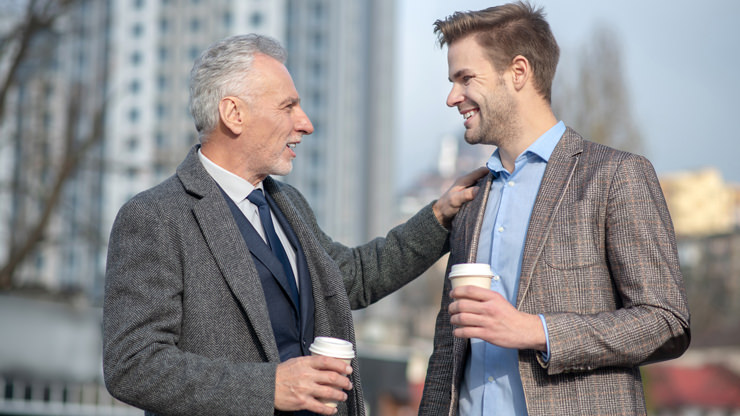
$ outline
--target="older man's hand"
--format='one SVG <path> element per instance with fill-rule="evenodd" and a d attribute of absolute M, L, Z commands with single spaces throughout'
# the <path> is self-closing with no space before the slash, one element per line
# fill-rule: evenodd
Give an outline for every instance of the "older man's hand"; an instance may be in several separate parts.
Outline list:
<path fill-rule="evenodd" d="M 479 188 L 474 185 L 478 179 L 486 175 L 490 170 L 486 167 L 481 167 L 457 179 L 449 189 L 437 200 L 433 206 L 434 213 L 438 221 L 447 228 L 450 228 L 452 220 L 461 208 L 463 204 L 473 199 L 478 192 Z"/>

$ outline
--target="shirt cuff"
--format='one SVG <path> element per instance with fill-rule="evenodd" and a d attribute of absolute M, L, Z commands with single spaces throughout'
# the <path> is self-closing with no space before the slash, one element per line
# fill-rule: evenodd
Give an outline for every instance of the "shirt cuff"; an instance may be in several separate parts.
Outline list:
<path fill-rule="evenodd" d="M 543 314 L 538 315 L 540 318 L 543 326 L 546 339 L 546 346 L 547 348 L 545 352 L 540 351 L 541 356 L 542 360 L 546 363 L 549 362 L 550 358 L 550 346 L 549 335 L 547 326 L 545 318 Z"/>

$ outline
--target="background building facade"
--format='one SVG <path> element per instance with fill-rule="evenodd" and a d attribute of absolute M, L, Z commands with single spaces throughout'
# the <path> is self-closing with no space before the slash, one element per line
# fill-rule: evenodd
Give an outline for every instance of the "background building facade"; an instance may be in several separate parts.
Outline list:
<path fill-rule="evenodd" d="M 394 164 L 394 78 L 393 61 L 395 52 L 393 38 L 394 1 L 388 0 L 370 1 L 356 0 L 287 0 L 286 43 L 289 57 L 287 63 L 303 101 L 302 106 L 314 124 L 314 133 L 306 137 L 299 146 L 298 157 L 294 162 L 294 171 L 284 179 L 299 188 L 310 202 L 324 230 L 337 240 L 350 245 L 358 244 L 385 233 L 396 220 L 393 168 Z"/>
<path fill-rule="evenodd" d="M 188 108 L 188 76 L 194 60 L 210 44 L 229 35 L 256 32 L 277 38 L 288 50 L 288 66 L 316 131 L 299 145 L 293 173 L 283 179 L 297 186 L 316 209 L 318 220 L 328 234 L 349 246 L 385 232 L 396 222 L 393 183 L 393 62 L 392 31 L 395 7 L 392 1 L 290 0 L 72 0 L 68 2 L 40 1 L 35 5 L 60 9 L 51 26 L 35 34 L 18 75 L 13 78 L 0 128 L 4 140 L 0 149 L 0 201 L 0 248 L 9 260 L 37 229 L 42 231 L 33 247 L 12 276 L 11 292 L 0 295 L 0 310 L 18 312 L 18 316 L 0 321 L 0 330 L 16 335 L 0 343 L 0 414 L 130 414 L 129 410 L 108 396 L 102 384 L 99 320 L 104 284 L 107 238 L 119 208 L 135 194 L 168 178 L 198 139 Z M 10 13 L 0 13 L 0 33 L 9 34 L 22 26 L 26 2 L 19 1 Z M 58 331 L 56 344 L 42 342 Z M 6 61 L 0 60 L 0 70 L 7 70 Z M 64 356 L 65 348 L 76 353 Z"/>

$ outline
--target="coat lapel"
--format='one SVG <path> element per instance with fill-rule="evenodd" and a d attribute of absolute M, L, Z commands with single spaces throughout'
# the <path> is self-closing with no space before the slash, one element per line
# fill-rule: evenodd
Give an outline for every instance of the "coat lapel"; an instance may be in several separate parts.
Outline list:
<path fill-rule="evenodd" d="M 520 307 L 527 293 L 533 277 L 535 266 L 541 255 L 552 224 L 553 216 L 557 211 L 578 165 L 579 157 L 583 148 L 583 139 L 569 127 L 553 151 L 549 161 L 538 192 L 530 219 L 524 249 L 517 301 L 517 307 Z"/>
<path fill-rule="evenodd" d="M 270 361 L 279 362 L 280 358 L 272 329 L 270 325 L 266 301 L 262 290 L 253 290 L 261 286 L 258 273 L 232 214 L 216 183 L 205 170 L 198 159 L 197 152 L 198 146 L 195 146 L 186 159 L 178 168 L 177 173 L 187 192 L 201 199 L 193 206 L 193 213 L 199 225 L 205 240 L 221 272 L 235 297 L 239 301 L 254 329 L 267 356 Z"/>
<path fill-rule="evenodd" d="M 309 229 L 305 221 L 300 215 L 291 201 L 287 198 L 278 185 L 272 178 L 268 177 L 263 182 L 265 190 L 271 196 L 290 225 L 298 239 L 305 256 L 312 287 L 313 296 L 315 307 L 314 313 L 315 336 L 328 336 L 339 328 L 331 328 L 328 313 L 341 314 L 344 310 L 337 310 L 327 306 L 327 299 L 341 293 L 346 293 L 343 283 L 343 279 L 336 265 L 323 248 L 317 238 Z M 347 325 L 348 332 L 340 334 L 350 340 L 355 340 L 351 325 Z M 346 319 L 351 323 L 351 314 L 347 313 Z"/>

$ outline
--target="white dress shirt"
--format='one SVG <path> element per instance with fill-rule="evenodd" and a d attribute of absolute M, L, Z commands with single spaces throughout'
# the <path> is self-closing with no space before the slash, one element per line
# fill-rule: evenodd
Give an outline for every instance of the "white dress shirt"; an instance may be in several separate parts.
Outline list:
<path fill-rule="evenodd" d="M 258 207 L 246 198 L 254 189 L 262 189 L 264 193 L 262 181 L 256 187 L 246 180 L 224 169 L 209 159 L 198 148 L 198 155 L 201 162 L 208 173 L 233 201 L 266 243 L 267 241 L 259 216 Z M 286 252 L 291 265 L 298 289 L 300 290 L 298 278 L 297 263 L 297 257 L 296 252 L 286 235 L 280 223 L 275 216 L 271 208 L 271 213 L 272 219 L 276 233 Z"/>

